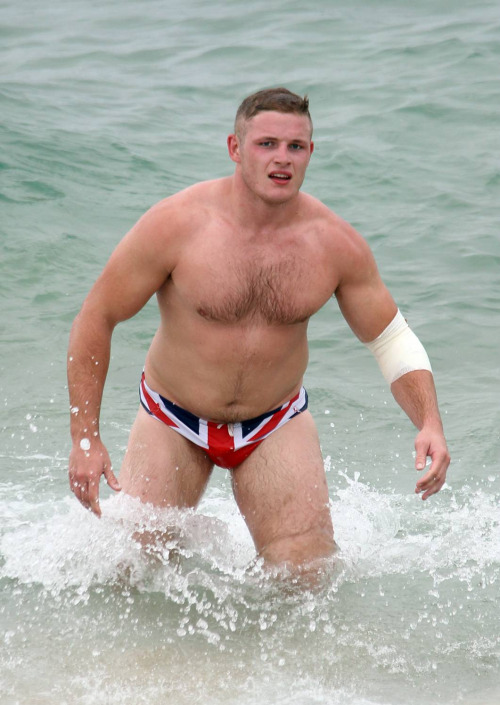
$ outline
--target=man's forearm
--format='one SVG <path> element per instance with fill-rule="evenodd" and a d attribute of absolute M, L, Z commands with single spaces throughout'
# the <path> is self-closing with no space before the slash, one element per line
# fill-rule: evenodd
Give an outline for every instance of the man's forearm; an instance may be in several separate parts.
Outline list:
<path fill-rule="evenodd" d="M 376 339 L 365 344 L 374 355 L 386 381 L 390 384 L 393 395 L 398 403 L 418 429 L 422 429 L 424 425 L 429 424 L 442 428 L 430 361 L 421 342 L 409 327 L 399 310 L 392 321 Z"/>
<path fill-rule="evenodd" d="M 99 436 L 99 423 L 100 409 L 104 385 L 109 365 L 111 340 L 113 328 L 103 319 L 98 316 L 92 316 L 83 308 L 74 321 L 70 336 L 67 367 L 68 377 L 68 386 L 71 414 L 71 435 L 74 443 L 79 443 L 85 438 L 90 440 Z"/>
<path fill-rule="evenodd" d="M 417 370 L 402 376 L 391 385 L 391 390 L 396 400 L 411 420 L 419 430 L 415 440 L 415 466 L 418 471 L 425 471 L 427 458 L 431 459 L 430 467 L 417 481 L 415 491 L 425 500 L 442 488 L 446 480 L 446 474 L 450 461 L 450 457 L 444 435 L 433 378 L 431 372 L 424 370 Z"/>
<path fill-rule="evenodd" d="M 438 406 L 437 397 L 432 373 L 426 370 L 416 370 L 402 376 L 392 383 L 391 391 L 396 401 L 419 430 L 426 426 L 433 426 L 442 430 L 442 424 Z"/>

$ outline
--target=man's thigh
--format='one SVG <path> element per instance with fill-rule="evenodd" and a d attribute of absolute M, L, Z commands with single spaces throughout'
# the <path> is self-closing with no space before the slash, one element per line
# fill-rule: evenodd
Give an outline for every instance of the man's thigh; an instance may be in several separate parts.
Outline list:
<path fill-rule="evenodd" d="M 127 450 L 122 465 L 119 478 L 121 486 L 125 493 L 157 506 L 186 507 L 195 507 L 199 501 L 208 482 L 213 465 L 202 449 L 196 446 L 165 424 L 150 415 L 141 406 L 130 432 Z"/>
<path fill-rule="evenodd" d="M 304 561 L 312 550 L 311 559 L 334 552 L 333 530 L 330 511 L 328 490 L 317 430 L 310 413 L 305 411 L 295 417 L 263 441 L 247 460 L 233 471 L 233 487 L 236 500 L 252 535 L 258 554 L 272 555 L 272 562 L 281 562 L 279 556 L 304 551 Z M 284 548 L 270 550 L 271 544 Z"/>

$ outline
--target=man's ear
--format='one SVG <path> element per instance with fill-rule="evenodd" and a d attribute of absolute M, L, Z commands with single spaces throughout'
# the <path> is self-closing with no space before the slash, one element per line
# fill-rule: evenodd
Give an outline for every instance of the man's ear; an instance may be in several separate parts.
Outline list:
<path fill-rule="evenodd" d="M 230 134 L 227 139 L 227 144 L 229 156 L 232 161 L 238 163 L 240 162 L 240 150 L 239 152 L 240 143 L 239 139 L 236 134 Z"/>

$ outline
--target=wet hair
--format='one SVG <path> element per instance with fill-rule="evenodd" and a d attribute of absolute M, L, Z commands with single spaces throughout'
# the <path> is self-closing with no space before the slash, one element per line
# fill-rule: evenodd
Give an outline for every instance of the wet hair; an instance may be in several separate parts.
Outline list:
<path fill-rule="evenodd" d="M 284 113 L 292 113 L 305 116 L 310 120 L 312 130 L 312 121 L 309 110 L 309 101 L 307 96 L 302 97 L 283 87 L 279 87 L 261 90 L 245 98 L 237 110 L 235 121 L 235 133 L 239 135 L 241 131 L 240 127 L 242 123 L 251 119 L 261 112 L 266 111 L 274 111 Z"/>

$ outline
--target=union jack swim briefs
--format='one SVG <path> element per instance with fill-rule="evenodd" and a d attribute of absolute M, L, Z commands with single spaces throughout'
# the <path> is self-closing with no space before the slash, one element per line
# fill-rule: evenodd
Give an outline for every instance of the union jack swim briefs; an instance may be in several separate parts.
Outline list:
<path fill-rule="evenodd" d="M 307 409 L 309 396 L 303 386 L 296 396 L 278 408 L 256 417 L 239 423 L 217 423 L 200 418 L 163 397 L 149 388 L 145 381 L 145 376 L 143 371 L 140 384 L 140 402 L 147 412 L 204 450 L 213 463 L 223 468 L 234 468 L 246 459 L 264 439 L 296 415 Z"/>

